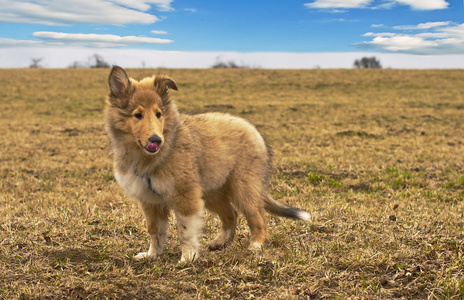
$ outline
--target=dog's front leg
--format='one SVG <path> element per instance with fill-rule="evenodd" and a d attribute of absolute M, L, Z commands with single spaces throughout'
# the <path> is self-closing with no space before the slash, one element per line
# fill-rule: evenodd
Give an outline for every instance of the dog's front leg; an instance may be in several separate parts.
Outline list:
<path fill-rule="evenodd" d="M 200 244 L 199 238 L 200 239 L 202 232 L 204 211 L 202 210 L 189 215 L 185 215 L 181 213 L 176 211 L 175 215 L 177 220 L 178 232 L 182 253 L 180 263 L 190 262 L 195 260 L 198 256 Z"/>
<path fill-rule="evenodd" d="M 176 195 L 174 203 L 174 208 L 177 221 L 178 232 L 182 253 L 180 263 L 190 262 L 195 260 L 198 256 L 200 244 L 199 240 L 202 234 L 204 211 L 204 202 L 201 197 L 201 192 L 199 188 L 187 188 Z"/>
<path fill-rule="evenodd" d="M 157 256 L 161 255 L 164 249 L 166 238 L 166 233 L 168 224 L 169 210 L 165 207 L 157 205 L 142 203 L 142 208 L 145 216 L 146 222 L 147 230 L 150 235 L 150 244 L 148 252 L 141 252 L 133 257 L 138 260 L 147 258 L 150 259 L 156 258 Z"/>

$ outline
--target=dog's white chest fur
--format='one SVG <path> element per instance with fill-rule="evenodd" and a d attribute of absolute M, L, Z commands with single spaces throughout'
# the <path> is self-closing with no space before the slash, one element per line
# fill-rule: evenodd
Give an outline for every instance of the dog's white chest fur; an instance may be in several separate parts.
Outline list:
<path fill-rule="evenodd" d="M 127 195 L 134 198 L 138 199 L 139 201 L 151 203 L 156 202 L 160 202 L 164 200 L 168 200 L 172 196 L 173 183 L 169 180 L 152 176 L 150 177 L 144 177 L 138 176 L 131 172 L 123 173 L 115 171 L 115 177 L 118 183 L 124 190 Z"/>

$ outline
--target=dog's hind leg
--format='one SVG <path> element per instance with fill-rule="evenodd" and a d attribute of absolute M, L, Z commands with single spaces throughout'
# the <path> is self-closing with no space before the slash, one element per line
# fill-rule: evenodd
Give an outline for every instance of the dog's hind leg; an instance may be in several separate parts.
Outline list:
<path fill-rule="evenodd" d="M 252 203 L 247 203 L 242 209 L 250 229 L 251 235 L 251 239 L 249 248 L 252 250 L 260 250 L 266 240 L 268 235 L 267 228 L 267 219 L 264 208 L 263 206 L 247 205 Z"/>
<path fill-rule="evenodd" d="M 244 215 L 251 232 L 251 239 L 249 248 L 252 250 L 260 250 L 268 236 L 267 227 L 267 218 L 264 206 L 262 186 L 257 185 L 253 185 L 254 180 L 245 180 L 241 180 L 236 182 L 232 188 L 233 196 L 233 201 Z M 260 185 L 262 183 L 258 181 Z"/>
<path fill-rule="evenodd" d="M 218 234 L 209 244 L 209 249 L 213 251 L 218 250 L 223 248 L 232 241 L 235 235 L 235 231 L 237 222 L 237 214 L 235 209 L 226 197 L 225 193 L 215 193 L 214 195 L 210 195 L 206 199 L 206 208 L 211 211 L 218 215 L 222 223 L 221 230 Z"/>
<path fill-rule="evenodd" d="M 150 244 L 148 252 L 141 252 L 133 257 L 135 259 L 140 260 L 145 258 L 152 259 L 158 257 L 163 252 L 166 239 L 166 234 L 168 222 L 169 212 L 167 208 L 156 205 L 143 203 L 141 204 L 145 216 L 146 222 L 147 230 L 150 235 Z"/>

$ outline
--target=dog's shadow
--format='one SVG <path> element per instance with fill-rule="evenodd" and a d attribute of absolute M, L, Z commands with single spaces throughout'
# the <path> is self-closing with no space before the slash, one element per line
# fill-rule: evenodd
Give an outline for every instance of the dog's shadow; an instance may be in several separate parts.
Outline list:
<path fill-rule="evenodd" d="M 66 249 L 52 250 L 46 253 L 51 261 L 55 262 L 56 264 L 66 266 L 66 264 L 75 265 L 83 264 L 86 265 L 90 263 L 97 263 L 102 261 L 108 258 L 103 252 L 92 248 L 70 248 Z"/>
<path fill-rule="evenodd" d="M 84 247 L 80 248 L 71 248 L 47 251 L 45 254 L 48 258 L 52 267 L 55 269 L 67 269 L 71 268 L 79 271 L 92 272 L 100 270 L 98 269 L 106 268 L 109 263 L 118 268 L 123 268 L 129 266 L 133 269 L 142 269 L 150 265 L 155 262 L 159 264 L 171 264 L 175 266 L 180 258 L 180 249 L 165 252 L 162 256 L 153 261 L 149 260 L 136 260 L 130 255 L 126 255 L 118 256 L 117 253 L 113 253 L 100 249 L 96 249 L 88 247 Z"/>

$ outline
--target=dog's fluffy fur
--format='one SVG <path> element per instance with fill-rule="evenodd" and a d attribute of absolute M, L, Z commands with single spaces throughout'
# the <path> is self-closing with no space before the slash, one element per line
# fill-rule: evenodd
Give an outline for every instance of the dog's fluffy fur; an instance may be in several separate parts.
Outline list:
<path fill-rule="evenodd" d="M 195 115 L 180 114 L 176 106 L 169 97 L 169 89 L 178 90 L 174 80 L 166 76 L 158 75 L 138 81 L 128 77 L 122 68 L 114 66 L 109 77 L 109 91 L 105 113 L 105 124 L 114 157 L 115 178 L 127 194 L 139 201 L 145 215 L 147 228 L 151 238 L 149 250 L 135 255 L 136 259 L 156 257 L 162 253 L 166 237 L 167 224 L 170 210 L 174 210 L 178 226 L 178 231 L 182 252 L 181 262 L 195 259 L 198 255 L 205 207 L 218 215 L 222 222 L 222 230 L 208 246 L 213 250 L 222 248 L 234 238 L 238 210 L 244 214 L 251 232 L 250 249 L 260 249 L 267 237 L 266 212 L 289 218 L 308 220 L 309 216 L 306 212 L 275 201 L 266 191 L 267 178 L 270 166 L 270 155 L 264 139 L 253 126 L 243 119 L 222 113 L 210 113 Z"/>

